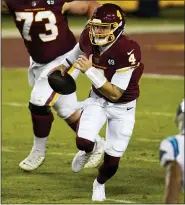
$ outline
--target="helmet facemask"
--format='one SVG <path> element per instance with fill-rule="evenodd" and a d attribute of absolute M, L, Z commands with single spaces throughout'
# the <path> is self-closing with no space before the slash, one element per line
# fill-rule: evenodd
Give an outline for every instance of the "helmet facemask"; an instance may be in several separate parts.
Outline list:
<path fill-rule="evenodd" d="M 117 22 L 109 23 L 102 23 L 101 20 L 97 19 L 93 19 L 93 20 L 89 22 L 90 28 L 89 34 L 91 42 L 94 45 L 103 46 L 108 44 L 114 41 L 115 39 L 115 32 L 121 25 L 120 26 Z M 122 24 L 122 22 L 119 23 Z"/>

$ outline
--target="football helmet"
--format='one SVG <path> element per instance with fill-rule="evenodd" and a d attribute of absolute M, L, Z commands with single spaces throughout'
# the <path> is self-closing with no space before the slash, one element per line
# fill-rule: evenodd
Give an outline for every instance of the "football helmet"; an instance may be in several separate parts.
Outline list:
<path fill-rule="evenodd" d="M 123 33 L 125 25 L 125 15 L 120 7 L 114 4 L 108 3 L 104 4 L 96 9 L 89 23 L 90 28 L 89 35 L 92 44 L 94 45 L 103 46 L 114 41 L 117 38 Z"/>
<path fill-rule="evenodd" d="M 175 120 L 178 128 L 181 134 L 184 134 L 184 98 L 183 100 L 179 105 L 177 109 L 176 115 L 176 119 Z"/>

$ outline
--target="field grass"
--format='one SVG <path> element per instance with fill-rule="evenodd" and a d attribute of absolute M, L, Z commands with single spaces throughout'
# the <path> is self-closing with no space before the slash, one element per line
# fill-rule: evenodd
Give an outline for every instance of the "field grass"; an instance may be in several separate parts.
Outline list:
<path fill-rule="evenodd" d="M 47 146 L 47 158 L 44 165 L 37 170 L 31 173 L 26 173 L 19 169 L 18 163 L 25 158 L 30 150 L 33 142 L 30 116 L 27 107 L 30 93 L 30 89 L 27 84 L 27 74 L 26 70 L 16 69 L 2 69 L 2 183 L 2 203 L 20 204 L 27 203 L 31 204 L 80 203 L 91 203 L 92 184 L 97 173 L 97 169 L 86 169 L 77 175 L 71 172 L 71 162 L 77 150 L 75 146 L 74 138 L 74 134 L 66 124 L 56 116 Z M 176 107 L 183 97 L 184 93 L 184 81 L 179 79 L 162 79 L 142 78 L 141 83 L 141 96 L 138 102 L 135 129 L 128 148 L 121 161 L 119 169 L 117 173 L 106 185 L 106 193 L 108 201 L 104 202 L 109 204 L 118 203 L 161 203 L 163 197 L 164 183 L 164 170 L 160 167 L 158 159 L 159 144 L 162 139 L 177 132 L 174 122 Z M 78 96 L 81 101 L 88 96 L 90 84 L 87 78 L 81 75 L 77 81 Z M 106 131 L 102 129 L 101 134 L 103 137 Z M 183 195 L 181 195 L 181 203 L 183 203 Z"/>

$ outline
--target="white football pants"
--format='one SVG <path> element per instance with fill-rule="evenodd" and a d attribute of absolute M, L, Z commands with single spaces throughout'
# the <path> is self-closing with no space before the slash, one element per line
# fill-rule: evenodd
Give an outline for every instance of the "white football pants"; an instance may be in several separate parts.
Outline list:
<path fill-rule="evenodd" d="M 135 118 L 136 100 L 125 104 L 117 103 L 111 103 L 102 98 L 98 97 L 93 91 L 90 97 L 86 101 L 84 109 L 81 116 L 79 125 L 78 136 L 89 140 L 94 142 L 96 137 L 107 120 L 106 132 L 106 136 L 105 151 L 108 155 L 116 157 L 121 157 L 125 151 L 128 145 L 130 138 L 132 134 L 135 122 Z"/>

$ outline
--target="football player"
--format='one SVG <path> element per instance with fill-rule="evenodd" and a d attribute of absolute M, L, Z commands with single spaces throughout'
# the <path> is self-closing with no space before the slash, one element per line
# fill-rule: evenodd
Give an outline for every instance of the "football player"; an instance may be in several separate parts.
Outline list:
<path fill-rule="evenodd" d="M 140 47 L 137 42 L 129 38 L 123 34 L 125 26 L 125 16 L 121 8 L 114 4 L 102 4 L 94 13 L 88 27 L 84 29 L 80 37 L 79 43 L 67 58 L 63 61 L 61 66 L 52 70 L 60 69 L 63 74 L 70 61 L 75 63 L 75 67 L 81 71 L 92 83 L 92 90 L 82 113 L 79 124 L 76 140 L 77 148 L 80 150 L 74 158 L 72 164 L 72 170 L 77 173 L 82 170 L 85 164 L 95 149 L 95 137 L 99 132 L 105 123 L 107 122 L 104 160 L 102 164 L 99 168 L 99 172 L 93 183 L 93 188 L 92 201 L 103 201 L 106 199 L 105 192 L 105 184 L 117 171 L 120 159 L 123 155 L 127 147 L 134 128 L 136 107 L 136 101 L 140 95 L 139 81 L 143 72 L 144 66 L 141 60 L 141 54 Z"/>
<path fill-rule="evenodd" d="M 49 85 L 47 80 L 49 71 L 54 67 L 61 64 L 62 60 L 67 56 L 76 44 L 76 40 L 74 34 L 69 30 L 66 13 L 70 12 L 70 13 L 82 15 L 86 14 L 88 17 L 92 17 L 93 11 L 101 5 L 94 0 L 90 1 L 57 0 L 2 0 L 2 12 L 8 12 L 12 15 L 16 25 L 24 41 L 26 47 L 30 56 L 30 66 L 28 72 L 28 78 L 29 84 L 32 88 L 31 97 L 29 103 L 29 108 L 32 120 L 34 136 L 34 144 L 28 157 L 23 160 L 19 165 L 21 169 L 28 171 L 34 170 L 40 166 L 43 163 L 46 156 L 46 144 L 54 119 L 51 110 L 51 106 L 57 112 L 58 116 L 65 120 L 68 125 L 75 131 L 81 113 L 78 107 L 77 97 L 75 92 L 68 95 L 60 95 L 54 92 Z M 98 154 L 93 159 L 96 167 L 103 153 L 103 141 L 97 134 L 97 146 L 94 154 Z M 69 72 L 75 80 L 78 75 L 79 71 L 72 68 Z"/>
<path fill-rule="evenodd" d="M 164 167 L 166 171 L 165 188 L 164 203 L 177 204 L 179 201 L 181 187 L 182 185 L 184 189 L 184 135 L 184 100 L 183 100 L 178 107 L 176 115 L 176 123 L 179 130 L 179 134 L 171 136 L 163 140 L 160 145 L 160 162 L 163 167 L 164 165 Z"/>

